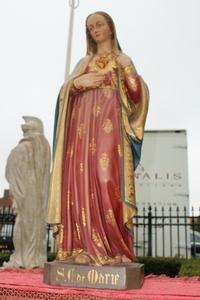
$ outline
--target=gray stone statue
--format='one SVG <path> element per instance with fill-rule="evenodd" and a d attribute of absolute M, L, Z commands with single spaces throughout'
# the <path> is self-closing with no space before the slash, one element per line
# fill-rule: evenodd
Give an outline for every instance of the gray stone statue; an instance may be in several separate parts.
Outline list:
<path fill-rule="evenodd" d="M 10 192 L 13 197 L 17 215 L 14 230 L 13 241 L 15 249 L 14 253 L 10 256 L 10 262 L 4 263 L 4 267 L 22 267 L 27 268 L 42 267 L 47 258 L 46 255 L 47 250 L 46 227 L 46 222 L 47 202 L 50 171 L 50 149 L 49 144 L 44 135 L 43 130 L 43 125 L 40 119 L 30 116 L 24 116 L 23 118 L 26 123 L 21 125 L 24 136 L 19 143 L 11 152 L 8 158 L 6 168 L 6 178 L 9 184 Z"/>

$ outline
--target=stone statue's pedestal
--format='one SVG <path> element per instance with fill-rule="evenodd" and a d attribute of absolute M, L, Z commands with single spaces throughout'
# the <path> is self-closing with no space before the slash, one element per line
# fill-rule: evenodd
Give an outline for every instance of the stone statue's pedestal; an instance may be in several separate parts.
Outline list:
<path fill-rule="evenodd" d="M 99 266 L 85 265 L 64 261 L 52 261 L 54 262 L 45 263 L 44 270 L 44 282 L 50 285 L 57 285 L 69 287 L 91 288 L 114 289 L 136 289 L 141 288 L 144 278 L 144 265 L 137 263 L 129 263 L 110 266 L 109 265 L 103 266 Z"/>

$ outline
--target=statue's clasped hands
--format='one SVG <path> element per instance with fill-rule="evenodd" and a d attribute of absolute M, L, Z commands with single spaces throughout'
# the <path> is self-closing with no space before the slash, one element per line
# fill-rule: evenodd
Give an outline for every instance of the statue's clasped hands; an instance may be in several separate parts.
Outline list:
<path fill-rule="evenodd" d="M 95 88 L 100 86 L 103 82 L 105 78 L 105 76 L 97 73 L 87 73 L 89 74 L 84 74 L 74 80 L 73 83 L 75 87 L 75 88 L 79 89 L 90 88 Z"/>

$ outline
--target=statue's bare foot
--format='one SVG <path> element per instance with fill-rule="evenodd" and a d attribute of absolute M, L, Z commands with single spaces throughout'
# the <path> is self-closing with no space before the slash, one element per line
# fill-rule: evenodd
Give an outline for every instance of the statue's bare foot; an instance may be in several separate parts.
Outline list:
<path fill-rule="evenodd" d="M 115 265 L 123 263 L 122 262 L 121 256 L 119 255 L 120 256 L 116 256 L 113 258 L 110 257 L 105 264 L 106 265 Z"/>
<path fill-rule="evenodd" d="M 91 260 L 89 256 L 85 254 L 81 253 L 77 255 L 74 260 L 76 263 L 83 264 L 90 264 L 91 262 Z"/>
<path fill-rule="evenodd" d="M 122 263 L 122 259 L 121 256 L 116 256 L 114 259 L 114 264 L 118 264 Z"/>
<path fill-rule="evenodd" d="M 123 255 L 122 254 L 121 261 L 122 259 L 122 263 L 131 263 L 132 262 L 131 259 L 130 260 L 127 256 Z"/>

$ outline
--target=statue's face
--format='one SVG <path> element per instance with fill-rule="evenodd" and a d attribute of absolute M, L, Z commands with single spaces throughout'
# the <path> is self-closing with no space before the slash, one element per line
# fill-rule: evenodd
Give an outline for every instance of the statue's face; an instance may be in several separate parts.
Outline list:
<path fill-rule="evenodd" d="M 36 117 L 30 116 L 23 116 L 22 118 L 24 119 L 25 123 L 26 124 L 22 124 L 21 127 L 24 134 L 24 135 L 28 134 L 29 136 L 30 132 L 35 132 L 43 134 L 43 126 L 41 120 Z"/>
<path fill-rule="evenodd" d="M 35 123 L 31 121 L 30 121 L 26 122 L 27 123 L 21 125 L 22 130 L 24 134 L 32 132 L 38 131 Z"/>
<path fill-rule="evenodd" d="M 94 14 L 90 16 L 87 21 L 87 27 L 91 35 L 91 36 L 97 44 L 111 39 L 112 33 L 105 17 L 99 14 Z"/>

